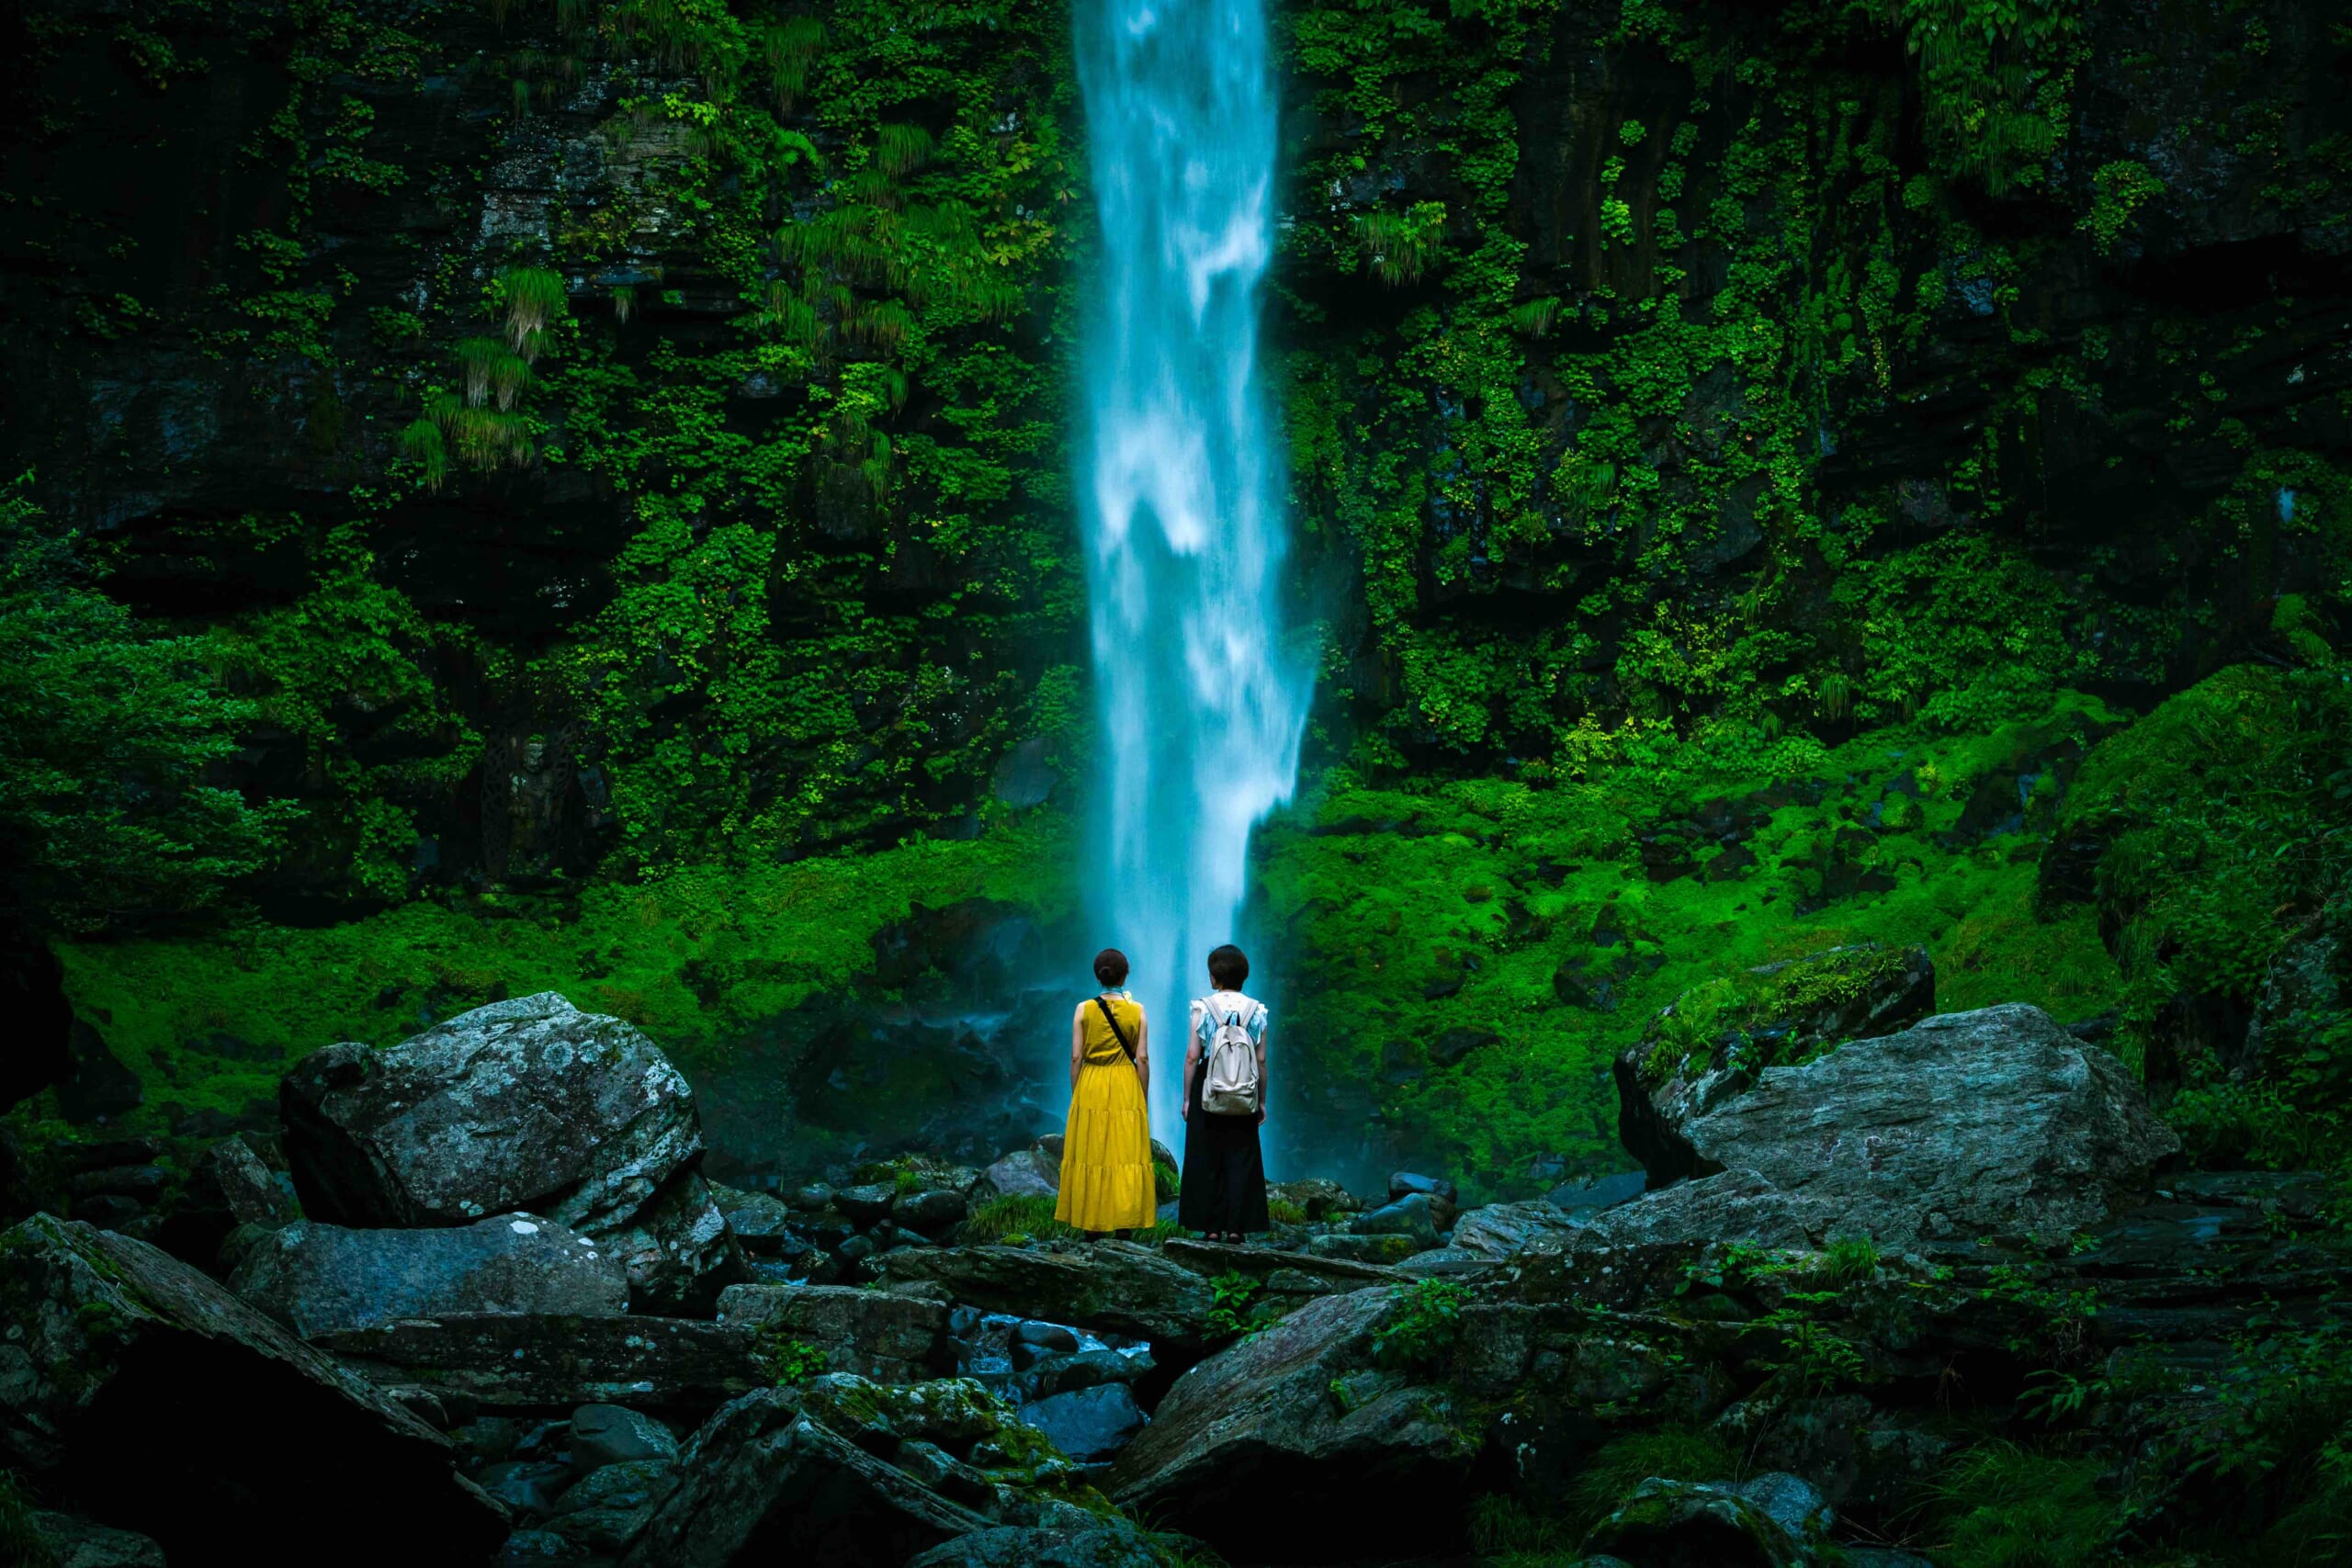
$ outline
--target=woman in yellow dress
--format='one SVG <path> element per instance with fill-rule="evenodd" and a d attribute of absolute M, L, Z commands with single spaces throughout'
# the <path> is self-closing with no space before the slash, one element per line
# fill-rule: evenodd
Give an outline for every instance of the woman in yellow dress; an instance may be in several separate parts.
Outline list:
<path fill-rule="evenodd" d="M 1063 1147 L 1057 1220 L 1091 1235 L 1150 1227 L 1156 1220 L 1157 1204 L 1145 1089 L 1148 1070 L 1148 1028 L 1143 1007 L 1124 988 L 1130 964 L 1117 949 L 1105 949 L 1092 964 L 1102 992 L 1079 1005 L 1073 1017 L 1070 1065 L 1072 1093 Z"/>

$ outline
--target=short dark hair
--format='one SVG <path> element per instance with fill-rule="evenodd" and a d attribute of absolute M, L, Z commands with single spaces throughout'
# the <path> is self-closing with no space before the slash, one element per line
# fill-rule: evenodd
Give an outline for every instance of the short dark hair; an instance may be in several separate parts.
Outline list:
<path fill-rule="evenodd" d="M 1114 948 L 1106 948 L 1096 955 L 1092 966 L 1095 976 L 1104 987 L 1115 987 L 1124 982 L 1130 970 L 1129 961 L 1122 952 Z"/>
<path fill-rule="evenodd" d="M 1247 981 L 1251 970 L 1247 956 L 1238 946 L 1228 943 L 1216 948 L 1207 956 L 1207 967 L 1212 982 L 1218 989 L 1238 990 Z"/>

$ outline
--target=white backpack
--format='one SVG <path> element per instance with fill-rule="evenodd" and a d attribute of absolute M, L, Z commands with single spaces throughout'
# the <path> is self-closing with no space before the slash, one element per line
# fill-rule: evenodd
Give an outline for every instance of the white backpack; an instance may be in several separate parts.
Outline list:
<path fill-rule="evenodd" d="M 1202 1108 L 1214 1114 L 1253 1114 L 1261 1109 L 1261 1093 L 1257 1046 L 1250 1027 L 1258 1015 L 1258 1010 L 1222 1010 L 1214 996 L 1203 1000 L 1213 1026 L 1204 1061 Z"/>

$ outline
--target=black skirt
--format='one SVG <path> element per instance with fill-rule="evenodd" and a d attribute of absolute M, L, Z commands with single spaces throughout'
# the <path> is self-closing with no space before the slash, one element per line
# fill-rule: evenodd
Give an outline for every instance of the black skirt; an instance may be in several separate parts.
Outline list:
<path fill-rule="evenodd" d="M 1271 1230 L 1257 1116 L 1212 1114 L 1204 1110 L 1201 1102 L 1205 1064 L 1193 1075 L 1191 1113 L 1185 1124 L 1185 1145 L 1178 1218 L 1184 1228 L 1200 1233 L 1258 1233 Z"/>

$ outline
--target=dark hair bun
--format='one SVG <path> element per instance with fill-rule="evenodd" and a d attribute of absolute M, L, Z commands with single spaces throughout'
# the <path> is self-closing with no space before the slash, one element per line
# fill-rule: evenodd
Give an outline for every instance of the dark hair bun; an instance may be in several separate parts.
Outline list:
<path fill-rule="evenodd" d="M 1130 970 L 1129 961 L 1122 952 L 1114 948 L 1106 948 L 1097 954 L 1093 962 L 1093 972 L 1099 982 L 1106 987 L 1119 986 L 1125 981 Z"/>

